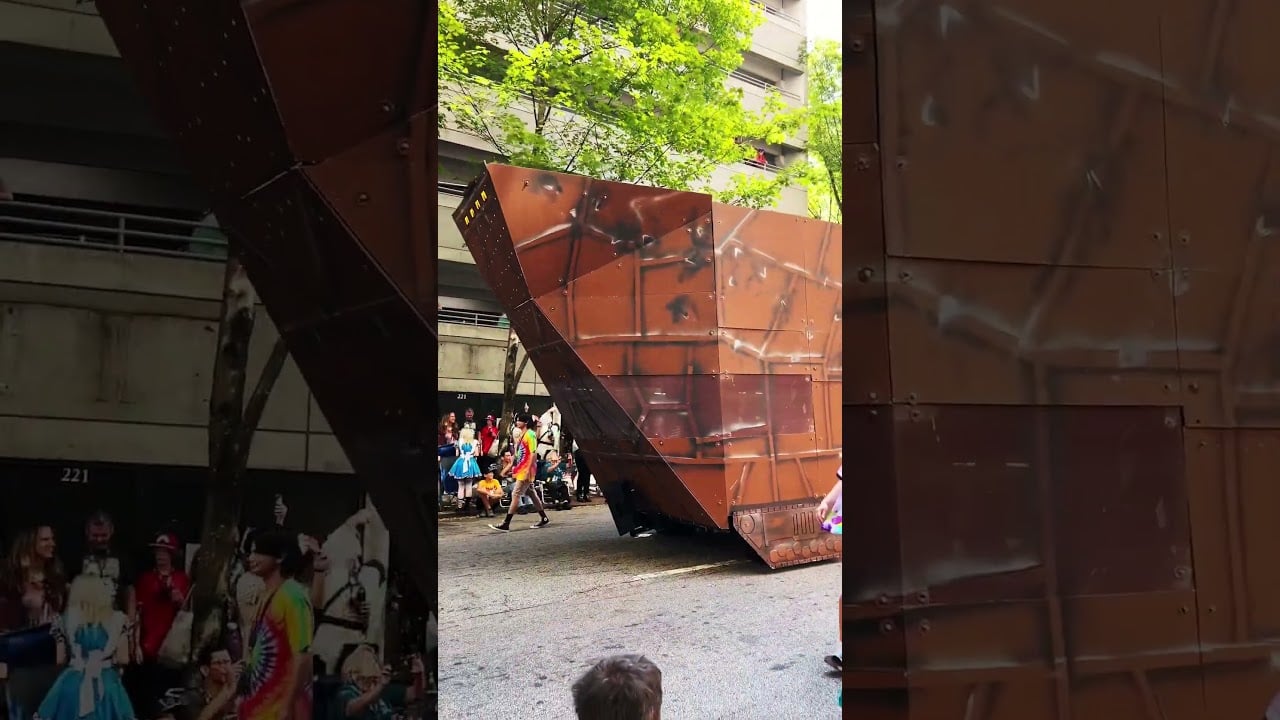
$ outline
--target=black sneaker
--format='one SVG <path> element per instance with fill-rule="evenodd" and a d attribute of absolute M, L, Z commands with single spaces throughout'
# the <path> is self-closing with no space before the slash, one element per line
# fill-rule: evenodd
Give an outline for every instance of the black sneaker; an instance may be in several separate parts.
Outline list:
<path fill-rule="evenodd" d="M 510 532 L 510 527 L 503 525 L 498 525 L 490 524 L 487 526 L 496 531 L 505 532 Z"/>
<path fill-rule="evenodd" d="M 544 517 L 537 523 L 531 526 L 534 529 L 542 528 L 547 526 L 550 522 L 549 517 Z"/>
<path fill-rule="evenodd" d="M 824 662 L 829 666 L 835 670 L 840 671 L 842 670 L 842 660 L 840 656 L 834 655 L 829 655 L 824 658 Z"/>

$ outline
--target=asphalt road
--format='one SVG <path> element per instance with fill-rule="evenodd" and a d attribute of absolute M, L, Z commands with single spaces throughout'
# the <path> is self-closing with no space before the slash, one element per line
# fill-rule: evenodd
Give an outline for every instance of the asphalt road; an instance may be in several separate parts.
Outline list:
<path fill-rule="evenodd" d="M 836 645 L 840 565 L 834 562 L 770 572 L 735 536 L 618 538 L 607 507 L 600 504 L 550 514 L 553 523 L 545 529 L 527 529 L 537 516 L 517 516 L 510 534 L 489 531 L 483 518 L 441 522 L 439 561 L 440 595 L 440 718 L 500 720 L 505 718 L 573 720 L 571 685 L 596 659 L 616 653 L 640 652 L 652 659 L 663 671 L 663 720 L 819 720 L 841 716 L 836 703 L 839 681 L 821 661 Z"/>

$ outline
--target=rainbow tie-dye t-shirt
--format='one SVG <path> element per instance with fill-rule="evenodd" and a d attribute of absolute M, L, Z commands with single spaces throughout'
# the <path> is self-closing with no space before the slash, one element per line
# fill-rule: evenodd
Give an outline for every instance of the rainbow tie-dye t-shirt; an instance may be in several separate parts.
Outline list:
<path fill-rule="evenodd" d="M 299 662 L 306 661 L 306 654 L 310 652 L 314 634 L 313 609 L 306 589 L 296 581 L 286 580 L 267 600 L 252 631 L 245 669 L 248 680 L 247 692 L 239 707 L 240 720 L 277 720 L 286 716 L 286 707 L 294 710 L 292 717 L 310 718 L 309 699 L 298 696 L 307 693 L 310 688 L 299 688 L 294 684 L 300 677 Z"/>

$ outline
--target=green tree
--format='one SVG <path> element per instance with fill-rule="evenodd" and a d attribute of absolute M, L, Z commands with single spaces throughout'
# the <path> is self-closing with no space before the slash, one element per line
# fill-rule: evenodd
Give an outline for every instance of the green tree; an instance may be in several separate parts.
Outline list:
<path fill-rule="evenodd" d="M 726 71 L 739 66 L 762 14 L 747 0 L 569 0 L 535 3 L 524 0 L 440 0 L 441 114 L 446 124 L 486 140 L 514 164 L 639 184 L 708 191 L 707 182 L 714 168 L 753 156 L 752 140 L 778 144 L 799 127 L 802 113 L 786 106 L 778 92 L 771 93 L 759 113 L 743 109 L 741 89 L 725 86 Z M 717 198 L 757 206 L 770 205 L 795 175 L 786 172 L 777 177 L 737 176 Z"/>
<path fill-rule="evenodd" d="M 807 71 L 808 101 L 806 112 L 808 162 L 804 170 L 804 182 L 808 190 L 809 211 L 813 217 L 838 223 L 842 221 L 841 203 L 842 197 L 842 126 L 843 115 L 842 92 L 843 76 L 841 43 L 830 40 L 817 40 L 805 53 Z"/>

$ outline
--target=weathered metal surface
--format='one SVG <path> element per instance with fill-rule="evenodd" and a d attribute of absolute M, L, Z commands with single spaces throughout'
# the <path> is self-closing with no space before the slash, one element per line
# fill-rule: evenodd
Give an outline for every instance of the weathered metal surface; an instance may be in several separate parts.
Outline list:
<path fill-rule="evenodd" d="M 435 87 L 431 7 L 415 0 L 388 0 L 374 5 L 358 0 L 277 0 L 265 2 L 150 2 L 146 0 L 98 0 L 97 7 L 142 90 L 187 157 L 192 173 L 208 188 L 215 213 L 241 255 L 255 287 L 345 451 L 394 534 L 409 571 L 429 597 L 434 597 L 434 564 L 421 559 L 435 544 L 435 516 L 426 499 L 437 461 L 429 446 L 436 384 L 434 205 L 428 201 L 435 168 Z"/>
<path fill-rule="evenodd" d="M 941 719 L 1260 718 L 1279 691 L 1280 576 L 1270 559 L 1280 539 L 1268 515 L 1280 498 L 1273 479 L 1280 464 L 1280 345 L 1276 331 L 1280 170 L 1273 158 L 1280 135 L 1280 110 L 1269 72 L 1280 59 L 1271 35 L 1280 7 L 1261 0 L 1104 3 L 878 0 L 875 4 L 875 79 L 869 82 L 862 60 L 846 79 L 847 102 L 876 105 L 879 131 L 871 147 L 861 111 L 849 121 L 860 145 L 847 148 L 846 212 L 851 237 L 884 229 L 885 335 L 869 302 L 853 345 L 874 358 L 883 344 L 889 378 L 874 359 L 854 366 L 868 375 L 845 406 L 854 493 L 846 511 L 856 554 L 846 568 L 844 704 L 856 717 Z M 857 260 L 869 285 L 877 257 Z M 893 406 L 868 387 L 890 385 Z M 879 166 L 879 187 L 858 170 Z"/>
<path fill-rule="evenodd" d="M 870 502 L 853 502 L 846 510 L 849 530 L 872 547 L 851 563 L 846 612 L 846 688 L 897 687 L 912 717 L 964 717 L 965 705 L 986 692 L 1000 697 L 991 717 L 1075 718 L 1054 708 L 1093 708 L 1105 714 L 1112 698 L 1125 703 L 1141 700 L 1142 685 L 1169 686 L 1156 694 L 1182 697 L 1178 667 L 1192 667 L 1198 699 L 1199 657 L 1190 528 L 1178 411 L 1167 408 L 964 406 L 898 406 L 894 408 L 850 408 L 850 448 L 880 459 L 855 480 L 870 486 Z M 1044 715 L 1012 700 L 1021 697 L 1051 711 Z M 1123 671 L 1128 685 L 1115 685 L 1113 674 Z M 859 708 L 856 691 L 846 701 Z"/>
<path fill-rule="evenodd" d="M 892 259 L 887 264 L 889 304 L 890 354 L 895 402 L 1032 404 L 1155 405 L 1178 402 L 1178 348 L 1169 270 L 1090 268 L 1003 263 Z M 938 364 L 947 367 L 947 373 L 937 372 Z"/>
<path fill-rule="evenodd" d="M 643 522 L 666 520 L 741 533 L 772 568 L 825 559 L 839 554 L 839 539 L 823 533 L 812 515 L 814 506 L 833 481 L 841 446 L 842 239 L 840 226 L 797 217 L 714 204 L 707 196 L 493 164 L 479 180 L 454 216 L 480 271 L 497 296 L 607 494 L 621 533 Z"/>

